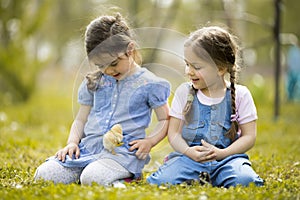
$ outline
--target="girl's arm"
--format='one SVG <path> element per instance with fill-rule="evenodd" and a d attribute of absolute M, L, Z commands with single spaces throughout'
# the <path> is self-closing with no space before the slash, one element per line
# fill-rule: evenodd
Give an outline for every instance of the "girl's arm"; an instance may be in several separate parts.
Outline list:
<path fill-rule="evenodd" d="M 187 152 L 189 147 L 185 140 L 181 137 L 182 128 L 184 121 L 180 119 L 172 117 L 170 117 L 170 119 L 168 131 L 168 140 L 173 149 L 178 152 L 184 154 Z"/>
<path fill-rule="evenodd" d="M 241 130 L 241 136 L 229 146 L 228 147 L 224 149 L 220 149 L 213 146 L 204 141 L 201 141 L 203 145 L 209 148 L 211 148 L 215 151 L 217 155 L 216 158 L 217 160 L 221 160 L 231 155 L 236 154 L 244 153 L 251 149 L 254 145 L 256 140 L 256 134 L 257 130 L 256 125 L 256 121 L 253 121 L 246 123 L 239 126 Z"/>
<path fill-rule="evenodd" d="M 91 106 L 85 105 L 81 105 L 77 114 L 73 122 L 71 127 L 70 132 L 68 139 L 67 144 L 64 148 L 59 150 L 55 155 L 57 158 L 63 162 L 65 161 L 65 156 L 68 154 L 72 159 L 73 154 L 75 154 L 75 159 L 79 158 L 80 153 L 78 145 L 83 135 L 84 126 L 86 122 L 91 109 Z"/>
<path fill-rule="evenodd" d="M 198 162 L 202 162 L 215 159 L 216 154 L 212 151 L 211 147 L 197 146 L 190 147 L 182 137 L 182 129 L 184 121 L 180 119 L 172 117 L 171 116 L 170 120 L 168 132 L 168 138 L 169 142 L 175 151 L 184 154 L 194 160 Z"/>
<path fill-rule="evenodd" d="M 150 151 L 152 147 L 153 147 L 161 141 L 167 135 L 167 131 L 169 122 L 169 109 L 168 104 L 164 104 L 164 105 L 154 109 L 158 122 L 155 127 L 153 131 L 144 139 L 131 141 L 129 144 L 133 146 L 128 150 L 133 151 L 134 149 L 138 149 L 136 153 L 136 156 L 140 159 L 146 159 L 146 158 Z"/>

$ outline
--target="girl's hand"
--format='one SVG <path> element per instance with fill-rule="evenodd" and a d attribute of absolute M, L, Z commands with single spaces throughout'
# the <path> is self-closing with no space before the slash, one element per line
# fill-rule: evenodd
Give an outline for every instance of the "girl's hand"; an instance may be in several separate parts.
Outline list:
<path fill-rule="evenodd" d="M 129 145 L 131 145 L 130 149 L 128 150 L 130 151 L 134 151 L 132 150 L 138 149 L 136 153 L 137 158 L 140 159 L 146 159 L 152 147 L 152 145 L 150 141 L 147 140 L 149 139 L 143 139 L 139 140 L 135 140 L 130 142 Z"/>
<path fill-rule="evenodd" d="M 209 145 L 196 146 L 190 147 L 189 147 L 186 152 L 185 154 L 192 159 L 197 162 L 207 162 L 211 161 L 216 160 L 216 156 L 217 156 L 214 150 L 215 149 L 211 147 L 214 146 L 207 143 L 205 143 Z"/>
<path fill-rule="evenodd" d="M 224 150 L 225 149 L 220 149 L 216 147 L 215 146 L 210 144 L 204 140 L 201 140 L 202 146 L 212 150 L 213 151 L 215 156 L 215 160 L 221 160 L 225 158 L 227 156 L 223 154 Z"/>
<path fill-rule="evenodd" d="M 72 158 L 73 156 L 73 154 L 75 154 L 75 158 L 78 159 L 80 154 L 80 151 L 78 145 L 74 143 L 69 143 L 67 146 L 62 149 L 59 150 L 55 155 L 55 157 L 59 160 L 63 162 L 65 162 L 65 158 L 67 154 Z"/>

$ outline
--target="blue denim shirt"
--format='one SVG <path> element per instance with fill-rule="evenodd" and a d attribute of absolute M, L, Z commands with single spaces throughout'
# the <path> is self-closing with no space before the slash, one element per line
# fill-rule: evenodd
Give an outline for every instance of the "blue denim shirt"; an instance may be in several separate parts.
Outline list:
<path fill-rule="evenodd" d="M 99 158 L 109 158 L 118 162 L 136 177 L 140 176 L 144 165 L 150 161 L 149 155 L 146 160 L 140 160 L 135 155 L 136 151 L 129 152 L 129 142 L 133 140 L 145 138 L 146 134 L 145 130 L 150 124 L 152 110 L 165 104 L 170 94 L 170 84 L 165 80 L 156 76 L 145 68 L 140 68 L 136 73 L 119 81 L 109 76 L 103 75 L 98 84 L 97 90 L 93 92 L 87 88 L 86 80 L 80 85 L 78 96 L 78 101 L 80 104 L 93 106 L 84 128 L 84 137 L 81 141 L 80 146 L 82 151 L 81 158 L 85 165 Z M 114 124 L 121 124 L 123 129 L 123 139 L 124 145 L 116 148 L 116 155 L 112 154 L 103 148 L 102 137 Z M 69 166 L 73 166 L 71 162 Z"/>
<path fill-rule="evenodd" d="M 215 104 L 210 106 L 202 104 L 198 99 L 196 94 L 194 97 L 190 114 L 191 114 L 191 118 L 189 123 L 184 125 L 182 132 L 182 137 L 185 139 L 189 146 L 201 145 L 201 139 L 203 139 L 209 143 L 219 148 L 225 148 L 231 144 L 231 142 L 229 138 L 225 136 L 226 132 L 230 129 L 231 123 L 231 100 L 230 89 L 227 89 L 225 97 L 219 104 Z"/>

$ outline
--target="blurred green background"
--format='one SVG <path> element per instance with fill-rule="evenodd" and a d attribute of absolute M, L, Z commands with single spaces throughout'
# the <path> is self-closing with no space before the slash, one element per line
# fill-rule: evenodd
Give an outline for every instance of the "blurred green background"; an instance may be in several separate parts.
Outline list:
<path fill-rule="evenodd" d="M 280 37 L 281 41 L 281 64 L 279 88 L 279 98 L 280 108 L 279 117 L 274 118 L 275 76 L 275 67 L 274 50 L 275 0 L 110 0 L 0 0 L 0 199 L 77 199 L 79 194 L 81 199 L 156 199 L 164 196 L 168 199 L 195 199 L 207 195 L 213 199 L 249 199 L 249 194 L 253 195 L 253 199 L 299 199 L 300 195 L 299 169 L 300 165 L 299 133 L 300 103 L 287 101 L 286 90 L 286 55 L 288 49 L 295 39 L 300 37 L 299 14 L 300 0 L 282 0 L 280 5 L 281 17 Z M 33 183 L 33 175 L 36 169 L 47 157 L 52 155 L 60 148 L 65 146 L 72 121 L 78 107 L 77 100 L 77 87 L 90 68 L 87 61 L 84 46 L 84 31 L 89 22 L 99 15 L 116 13 L 120 12 L 127 20 L 137 34 L 144 66 L 170 81 L 172 85 L 172 93 L 184 79 L 184 64 L 182 60 L 182 43 L 189 33 L 203 26 L 210 25 L 228 26 L 240 39 L 244 61 L 239 81 L 250 89 L 258 110 L 258 133 L 256 145 L 248 153 L 256 171 L 266 182 L 265 186 L 260 188 L 250 187 L 225 190 L 218 188 L 196 186 L 192 187 L 179 186 L 169 189 L 152 187 L 146 184 L 132 185 L 126 190 L 73 185 L 67 186 L 63 185 L 55 186 L 43 182 Z M 144 168 L 145 175 L 154 170 L 160 165 L 165 155 L 172 150 L 166 139 L 151 150 L 153 160 Z"/>
<path fill-rule="evenodd" d="M 244 57 L 243 70 L 240 81 L 246 81 L 254 78 L 257 85 L 264 83 L 264 78 L 274 76 L 274 39 L 275 9 L 274 0 L 184 0 L 91 0 L 26 0 L 22 1 L 16 0 L 0 0 L 0 106 L 5 106 L 27 101 L 37 89 L 48 83 L 59 83 L 63 92 L 65 84 L 74 83 L 77 72 L 83 74 L 87 68 L 87 63 L 85 63 L 84 36 L 85 27 L 91 20 L 100 15 L 120 12 L 129 21 L 132 28 L 157 27 L 176 31 L 183 35 L 187 35 L 199 27 L 207 25 L 226 25 L 240 38 Z M 281 34 L 282 50 L 281 81 L 284 82 L 286 66 L 285 59 L 286 51 L 293 39 L 300 37 L 300 27 L 295 20 L 298 18 L 298 8 L 300 8 L 300 2 L 296 0 L 282 0 L 281 7 Z M 161 56 L 165 53 L 154 48 L 142 51 L 144 64 L 156 62 L 166 64 L 182 75 L 181 64 L 172 63 L 172 59 Z M 154 45 L 164 41 L 164 37 L 159 37 L 152 40 Z M 174 39 L 172 48 L 177 49 L 182 43 Z M 285 91 L 281 91 L 281 98 L 285 99 Z M 178 86 L 174 83 L 173 87 Z"/>

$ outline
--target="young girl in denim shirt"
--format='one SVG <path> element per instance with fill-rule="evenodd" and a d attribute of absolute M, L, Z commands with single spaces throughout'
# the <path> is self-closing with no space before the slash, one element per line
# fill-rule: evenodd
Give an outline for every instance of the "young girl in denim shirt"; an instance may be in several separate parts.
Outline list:
<path fill-rule="evenodd" d="M 66 183 L 78 182 L 89 185 L 94 182 L 103 185 L 109 185 L 121 179 L 129 178 L 133 179 L 141 177 L 143 167 L 150 161 L 149 153 L 151 149 L 166 136 L 168 124 L 168 108 L 167 99 L 170 93 L 170 86 L 167 81 L 156 76 L 145 68 L 141 68 L 138 63 L 138 55 L 136 51 L 136 45 L 126 23 L 118 13 L 117 16 L 103 16 L 94 20 L 88 25 L 85 36 L 85 45 L 90 64 L 98 67 L 97 71 L 88 75 L 79 88 L 78 99 L 80 106 L 78 113 L 72 125 L 66 147 L 58 151 L 55 156 L 51 157 L 36 170 L 35 179 L 51 180 L 57 183 Z M 121 124 L 123 131 L 123 145 L 115 148 L 113 154 L 103 147 L 103 135 L 116 124 Z M 158 121 L 155 130 L 147 137 L 145 131 L 151 120 L 152 109 L 154 110 Z"/>
<path fill-rule="evenodd" d="M 168 138 L 171 145 L 176 152 L 171 153 L 166 157 L 165 162 L 158 170 L 147 178 L 147 181 L 152 184 L 179 184 L 183 182 L 190 182 L 191 180 L 205 182 L 209 182 L 214 186 L 223 186 L 227 188 L 231 186 L 242 185 L 246 186 L 252 182 L 257 185 L 263 185 L 263 180 L 255 173 L 245 152 L 252 148 L 256 139 L 256 125 L 257 115 L 256 108 L 249 90 L 244 86 L 236 84 L 236 75 L 238 48 L 232 35 L 228 32 L 221 28 L 212 26 L 200 29 L 191 34 L 184 44 L 184 54 L 186 65 L 186 72 L 190 82 L 184 83 L 176 89 L 170 112 L 170 120 L 168 132 Z M 227 72 L 230 78 L 230 82 L 225 81 L 225 76 Z M 206 174 L 205 180 L 201 180 L 204 172 Z"/>

